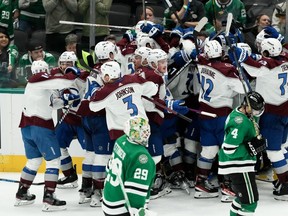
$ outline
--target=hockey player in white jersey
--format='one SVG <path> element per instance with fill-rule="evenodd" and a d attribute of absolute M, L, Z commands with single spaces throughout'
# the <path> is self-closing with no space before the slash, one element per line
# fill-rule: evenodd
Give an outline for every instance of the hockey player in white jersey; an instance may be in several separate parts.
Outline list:
<path fill-rule="evenodd" d="M 263 57 L 259 62 L 255 61 L 250 57 L 248 57 L 247 53 L 240 49 L 236 49 L 238 56 L 241 56 L 242 65 L 250 75 L 256 77 L 256 91 L 262 95 L 266 103 L 265 106 L 265 112 L 261 117 L 259 122 L 261 133 L 267 140 L 267 146 L 266 150 L 269 158 L 272 163 L 272 166 L 279 180 L 274 185 L 274 189 L 273 193 L 276 200 L 283 200 L 288 201 L 288 173 L 287 154 L 284 145 L 287 139 L 288 123 L 288 112 L 287 108 L 288 104 L 288 99 L 287 95 L 288 89 L 287 83 L 288 67 L 288 56 L 286 52 L 282 52 L 282 46 L 279 40 L 272 38 L 267 38 L 262 41 L 260 45 L 260 51 Z"/>
<path fill-rule="evenodd" d="M 25 149 L 25 153 L 28 160 L 22 171 L 18 190 L 16 194 L 16 199 L 15 206 L 31 204 L 35 201 L 36 196 L 28 191 L 33 181 L 42 162 L 42 158 L 44 158 L 46 162 L 45 181 L 42 211 L 54 211 L 66 209 L 66 202 L 61 200 L 57 199 L 54 193 L 57 183 L 60 165 L 60 156 L 61 156 L 59 144 L 54 131 L 54 123 L 52 117 L 52 112 L 53 108 L 50 105 L 51 90 L 55 89 L 68 88 L 72 86 L 75 78 L 79 75 L 78 71 L 72 71 L 60 77 L 52 76 L 49 71 L 47 63 L 41 60 L 34 61 L 31 68 L 33 75 L 29 80 L 25 89 L 24 96 L 25 97 L 20 126 Z M 75 95 L 71 94 L 62 98 L 64 102 L 71 103 L 76 99 L 80 99 Z"/>
<path fill-rule="evenodd" d="M 205 42 L 204 50 L 204 54 L 198 56 L 198 62 L 199 76 L 201 87 L 199 96 L 200 106 L 200 110 L 216 114 L 217 118 L 213 118 L 205 116 L 200 116 L 200 137 L 202 149 L 199 157 L 197 161 L 197 167 L 195 191 L 194 198 L 211 198 L 219 196 L 218 191 L 208 180 L 208 177 L 211 171 L 212 164 L 223 142 L 224 136 L 224 127 L 225 121 L 232 109 L 233 97 L 237 94 L 243 94 L 244 90 L 241 82 L 238 77 L 236 68 L 232 65 L 221 61 L 221 59 L 223 52 L 222 48 L 219 42 L 215 40 Z M 195 52 L 192 52 L 190 57 L 195 58 Z"/>

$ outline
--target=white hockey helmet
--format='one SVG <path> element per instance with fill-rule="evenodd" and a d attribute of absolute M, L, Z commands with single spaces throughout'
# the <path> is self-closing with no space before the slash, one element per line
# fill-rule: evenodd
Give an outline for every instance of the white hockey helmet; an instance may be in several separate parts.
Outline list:
<path fill-rule="evenodd" d="M 110 81 L 112 79 L 118 79 L 120 77 L 121 73 L 120 64 L 115 61 L 107 61 L 109 62 L 105 62 L 101 67 L 101 76 L 102 80 L 106 83 Z"/>
<path fill-rule="evenodd" d="M 154 49 L 150 52 L 149 52 L 147 60 L 148 61 L 148 65 L 152 68 L 156 69 L 158 67 L 158 61 L 163 60 L 167 60 L 168 56 L 166 52 L 161 49 Z M 153 65 L 153 63 L 156 64 L 156 68 Z"/>
<path fill-rule="evenodd" d="M 124 131 L 124 132 L 128 137 L 129 140 L 136 143 L 144 146 L 148 146 L 148 140 L 150 136 L 151 132 L 150 130 L 150 126 L 148 122 L 148 120 L 138 116 L 134 116 L 129 119 L 129 120 L 125 122 Z"/>
<path fill-rule="evenodd" d="M 135 27 L 135 31 L 137 36 L 137 38 L 139 33 L 143 33 L 140 27 L 141 27 L 142 24 L 145 24 L 145 22 L 149 24 L 154 25 L 154 23 L 150 21 L 148 21 L 142 20 L 138 22 Z"/>
<path fill-rule="evenodd" d="M 242 48 L 246 51 L 248 52 L 248 56 L 250 56 L 252 54 L 252 50 L 250 46 L 246 43 L 240 42 L 242 43 L 237 43 L 237 45 L 236 43 L 237 47 Z"/>
<path fill-rule="evenodd" d="M 58 62 L 60 66 L 61 61 L 62 62 L 72 62 L 74 67 L 76 60 L 77 62 L 77 57 L 75 53 L 72 51 L 67 51 L 63 52 L 60 56 Z"/>
<path fill-rule="evenodd" d="M 221 57 L 222 55 L 222 47 L 219 42 L 215 40 L 210 40 L 212 41 L 208 41 L 205 43 L 204 50 L 204 54 L 209 58 L 214 58 Z"/>
<path fill-rule="evenodd" d="M 148 34 L 140 32 L 141 33 L 137 34 L 136 43 L 137 41 L 137 45 L 138 49 L 140 47 L 149 47 L 153 49 L 157 47 L 156 42 L 156 41 L 148 36 Z"/>
<path fill-rule="evenodd" d="M 152 50 L 151 48 L 147 47 L 140 47 L 136 49 L 134 53 L 135 56 L 141 56 L 141 63 L 144 67 L 143 62 L 145 59 L 147 60 L 149 54 Z"/>
<path fill-rule="evenodd" d="M 100 60 L 108 59 L 112 60 L 114 60 L 110 58 L 110 53 L 114 54 L 115 57 L 116 53 L 116 48 L 115 44 L 114 44 L 110 41 L 102 41 L 98 43 L 97 43 L 94 50 L 95 52 L 96 57 Z"/>
<path fill-rule="evenodd" d="M 196 50 L 195 44 L 189 39 L 181 39 L 180 42 L 180 46 L 182 46 L 182 48 L 186 54 L 190 55 L 195 48 Z"/>
<path fill-rule="evenodd" d="M 261 44 L 261 54 L 263 55 L 268 52 L 269 56 L 272 57 L 279 56 L 282 51 L 282 45 L 280 41 L 274 38 L 266 38 L 268 39 L 264 39 Z"/>
<path fill-rule="evenodd" d="M 41 60 L 35 60 L 34 62 L 33 60 L 31 67 L 31 71 L 33 75 L 41 72 L 45 72 L 49 73 L 49 67 L 47 63 L 45 61 Z"/>

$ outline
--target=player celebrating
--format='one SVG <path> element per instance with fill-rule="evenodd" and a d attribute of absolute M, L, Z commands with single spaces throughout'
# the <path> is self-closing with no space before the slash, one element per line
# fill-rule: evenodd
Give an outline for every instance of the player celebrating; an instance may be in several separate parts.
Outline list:
<path fill-rule="evenodd" d="M 230 216 L 245 215 L 253 215 L 257 206 L 257 202 L 259 198 L 255 177 L 255 173 L 256 155 L 264 150 L 266 145 L 266 140 L 263 138 L 258 139 L 255 125 L 256 117 L 259 117 L 264 111 L 264 105 L 265 105 L 263 97 L 258 92 L 249 92 L 240 106 L 233 110 L 228 117 L 225 126 L 225 138 L 219 153 L 219 174 L 226 175 L 232 182 L 232 187 L 236 194 L 236 198 L 234 199 L 230 209 Z M 249 104 L 247 101 L 248 98 Z"/>
<path fill-rule="evenodd" d="M 107 169 L 108 174 L 106 179 L 103 194 L 103 201 L 102 208 L 106 216 L 114 215 L 112 216 L 149 215 L 149 213 L 144 208 L 146 203 L 149 198 L 149 193 L 155 174 L 155 163 L 145 147 L 147 147 L 150 134 L 150 127 L 147 120 L 139 116 L 135 116 L 126 121 L 124 130 L 125 134 L 116 140 L 112 156 L 108 164 Z"/>
<path fill-rule="evenodd" d="M 52 117 L 52 108 L 50 104 L 51 89 L 67 88 L 73 85 L 75 77 L 80 74 L 72 74 L 78 71 L 72 71 L 72 73 L 67 73 L 63 76 L 59 77 L 51 76 L 49 70 L 47 63 L 41 60 L 37 60 L 32 63 L 32 71 L 33 75 L 29 80 L 24 92 L 25 100 L 20 125 L 26 156 L 28 160 L 22 171 L 18 190 L 16 194 L 16 199 L 15 206 L 18 206 L 28 204 L 32 204 L 36 198 L 34 194 L 30 194 L 28 190 L 32 183 L 42 162 L 42 156 L 46 162 L 45 183 L 43 201 L 44 205 L 41 211 L 53 211 L 66 209 L 66 202 L 61 200 L 57 199 L 54 193 L 58 179 L 60 164 L 60 156 L 61 156 L 59 144 L 54 131 L 54 123 Z M 73 103 L 77 95 L 70 94 L 63 98 L 65 103 Z"/>

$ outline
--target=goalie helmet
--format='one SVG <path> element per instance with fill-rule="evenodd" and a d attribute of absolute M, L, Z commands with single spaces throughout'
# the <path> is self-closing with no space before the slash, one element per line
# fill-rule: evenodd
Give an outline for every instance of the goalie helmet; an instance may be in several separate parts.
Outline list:
<path fill-rule="evenodd" d="M 100 60 L 104 60 L 107 59 L 114 60 L 110 58 L 110 53 L 112 53 L 115 57 L 116 53 L 116 48 L 115 44 L 114 44 L 110 41 L 102 41 L 98 43 L 97 43 L 94 50 L 95 52 L 96 57 Z"/>
<path fill-rule="evenodd" d="M 148 122 L 148 120 L 138 116 L 133 116 L 125 123 L 124 130 L 125 134 L 127 135 L 129 140 L 136 143 L 147 147 L 148 145 L 148 140 L 150 136 L 151 132 L 150 131 L 150 126 Z"/>
<path fill-rule="evenodd" d="M 279 56 L 282 51 L 282 45 L 280 41 L 274 38 L 266 38 L 268 39 L 264 39 L 261 44 L 261 54 L 265 56 L 268 56 L 264 54 L 268 53 L 269 58 L 270 57 L 274 57 Z"/>
<path fill-rule="evenodd" d="M 31 71 L 33 75 L 41 72 L 45 72 L 49 73 L 49 67 L 47 63 L 45 61 L 41 60 L 37 60 L 32 62 Z"/>
<path fill-rule="evenodd" d="M 63 52 L 60 56 L 58 62 L 59 60 L 59 64 L 60 66 L 61 62 L 72 62 L 73 65 L 71 66 L 74 66 L 76 61 L 77 61 L 77 57 L 75 53 L 72 51 L 67 51 Z"/>
<path fill-rule="evenodd" d="M 204 49 L 204 53 L 207 57 L 211 59 L 212 58 L 217 58 L 222 56 L 222 51 L 223 53 L 222 47 L 219 42 L 215 40 L 210 40 L 212 41 L 207 41 L 205 44 Z"/>
<path fill-rule="evenodd" d="M 243 104 L 243 105 L 248 106 L 247 99 L 248 98 L 252 111 L 253 115 L 254 116 L 258 117 L 262 115 L 264 111 L 265 107 L 265 103 L 264 99 L 258 92 L 252 91 L 251 92 L 250 91 L 244 99 Z"/>
<path fill-rule="evenodd" d="M 168 57 L 166 52 L 161 49 L 154 49 L 150 52 L 149 52 L 147 60 L 148 62 L 148 64 L 151 68 L 156 69 L 157 69 L 158 65 L 158 61 L 163 60 L 167 60 Z M 156 68 L 153 64 L 153 62 L 156 66 Z"/>
<path fill-rule="evenodd" d="M 120 77 L 121 71 L 119 63 L 118 63 L 115 61 L 107 61 L 109 62 L 105 62 L 101 67 L 101 76 L 102 80 L 106 83 L 110 81 L 112 79 L 118 79 Z"/>

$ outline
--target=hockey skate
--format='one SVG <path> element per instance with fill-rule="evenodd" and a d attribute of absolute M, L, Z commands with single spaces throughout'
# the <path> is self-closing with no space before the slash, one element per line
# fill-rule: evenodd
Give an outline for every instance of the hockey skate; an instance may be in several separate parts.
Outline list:
<path fill-rule="evenodd" d="M 28 189 L 24 187 L 21 185 L 18 190 L 16 194 L 16 201 L 14 205 L 15 206 L 19 206 L 33 204 L 35 202 L 36 196 L 34 194 L 30 194 Z"/>
<path fill-rule="evenodd" d="M 198 199 L 215 198 L 219 196 L 218 191 L 219 190 L 206 179 L 199 176 L 197 176 L 195 187 L 195 191 L 194 198 Z"/>
<path fill-rule="evenodd" d="M 233 201 L 234 200 L 236 195 L 234 191 L 233 191 L 231 187 L 230 182 L 225 182 L 220 184 L 222 196 L 221 198 L 221 202 L 225 203 L 229 203 Z"/>
<path fill-rule="evenodd" d="M 66 210 L 66 201 L 64 201 L 57 199 L 55 194 L 45 191 L 44 193 L 43 200 L 43 204 L 42 211 L 47 212 L 55 211 Z"/>
<path fill-rule="evenodd" d="M 168 180 L 170 184 L 170 188 L 173 189 L 180 189 L 185 190 L 190 196 L 190 193 L 188 181 L 185 176 L 185 175 L 184 171 L 180 170 L 180 171 L 173 172 L 168 178 Z"/>
<path fill-rule="evenodd" d="M 74 166 L 74 170 L 73 174 L 64 177 L 59 179 L 57 182 L 57 188 L 61 189 L 65 189 L 76 188 L 78 187 L 78 177 L 76 171 L 76 163 Z"/>
<path fill-rule="evenodd" d="M 163 175 L 159 173 L 156 173 L 155 179 L 154 181 L 154 185 L 152 187 L 150 194 L 150 198 L 151 200 L 156 199 L 172 192 L 171 187 L 170 189 L 170 184 L 168 183 Z"/>
<path fill-rule="evenodd" d="M 272 167 L 269 168 L 269 169 L 261 171 L 258 172 L 255 177 L 256 177 L 256 181 L 257 180 L 268 182 L 272 182 L 278 179 L 277 176 Z"/>
<path fill-rule="evenodd" d="M 288 201 L 288 183 L 280 183 L 278 180 L 274 185 L 273 192 L 274 198 L 275 200 L 284 201 Z"/>
<path fill-rule="evenodd" d="M 91 198 L 93 193 L 92 188 L 92 187 L 90 188 L 84 188 L 86 189 L 81 188 L 79 191 L 79 194 L 80 198 L 78 203 L 81 204 L 83 204 L 91 202 Z"/>
<path fill-rule="evenodd" d="M 91 198 L 90 207 L 101 207 L 102 198 L 102 194 L 101 190 L 97 189 L 95 190 L 94 190 L 92 195 Z"/>
<path fill-rule="evenodd" d="M 193 171 L 186 171 L 185 174 L 187 181 L 187 182 L 189 186 L 189 188 L 194 188 L 195 186 L 195 177 L 192 172 Z"/>

